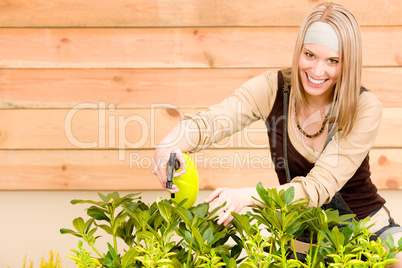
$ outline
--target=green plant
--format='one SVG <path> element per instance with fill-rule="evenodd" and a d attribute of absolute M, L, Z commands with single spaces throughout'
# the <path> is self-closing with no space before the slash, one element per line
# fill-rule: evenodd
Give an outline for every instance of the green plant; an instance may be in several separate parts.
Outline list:
<path fill-rule="evenodd" d="M 402 250 L 402 240 L 399 241 L 399 247 L 395 246 L 392 236 L 388 233 L 387 241 L 383 241 L 379 239 L 375 240 L 369 240 L 371 234 L 365 226 L 369 218 L 358 222 L 354 220 L 350 223 L 340 232 L 336 226 L 331 230 L 326 230 L 323 234 L 326 239 L 320 242 L 326 254 L 326 256 L 332 260 L 331 266 L 336 267 L 385 267 L 398 261 L 394 259 L 396 253 Z M 389 252 L 383 245 L 387 245 L 390 250 Z"/>
<path fill-rule="evenodd" d="M 220 208 L 220 207 L 209 213 L 208 212 L 209 204 L 202 203 L 188 210 L 180 206 L 172 207 L 180 217 L 182 221 L 178 226 L 177 233 L 182 239 L 182 245 L 187 251 L 187 257 L 185 261 L 187 267 L 198 267 L 204 263 L 205 263 L 205 257 L 217 254 L 228 265 L 234 261 L 240 255 L 241 249 L 238 247 L 232 247 L 226 244 L 230 236 L 235 239 L 235 229 L 231 224 L 226 227 L 216 224 L 216 220 L 210 220 L 211 216 L 215 214 Z"/>
<path fill-rule="evenodd" d="M 197 266 L 199 267 L 204 267 L 208 268 L 221 267 L 226 265 L 225 263 L 221 261 L 222 258 L 216 255 L 214 250 L 212 248 L 210 254 L 206 254 L 206 256 L 200 256 L 198 257 L 204 261 L 204 263 L 199 265 Z"/>
<path fill-rule="evenodd" d="M 261 267 L 267 267 L 273 260 L 273 255 L 269 254 L 265 254 L 265 251 L 272 246 L 272 237 L 266 236 L 261 235 L 259 227 L 256 223 L 251 226 L 251 228 L 247 228 L 251 225 L 247 224 L 249 219 L 247 216 L 235 214 L 236 223 L 241 222 L 243 223 L 241 225 L 237 224 L 236 228 L 241 232 L 241 244 L 245 250 L 249 258 L 240 265 L 240 267 L 254 267 L 252 268 Z M 242 226 L 246 226 L 245 230 Z"/>
<path fill-rule="evenodd" d="M 261 200 L 255 199 L 264 206 L 257 206 L 253 209 L 254 213 L 249 215 L 266 228 L 272 237 L 269 249 L 269 253 L 273 258 L 275 263 L 279 264 L 282 267 L 296 267 L 300 266 L 300 262 L 297 260 L 288 260 L 288 256 L 291 250 L 295 251 L 294 246 L 295 239 L 302 234 L 307 226 L 307 221 L 312 220 L 304 216 L 305 212 L 302 208 L 306 208 L 307 200 L 298 200 L 297 202 L 293 202 L 294 194 L 294 187 L 290 188 L 286 191 L 281 191 L 278 193 L 276 189 L 264 189 L 260 182 L 257 186 L 257 191 L 261 199 Z"/>
<path fill-rule="evenodd" d="M 49 257 L 46 261 L 45 256 L 44 256 L 41 258 L 39 266 L 41 268 L 62 268 L 62 264 L 58 253 L 51 251 L 49 253 Z M 29 266 L 27 266 L 27 256 L 25 256 L 23 263 L 23 268 L 32 268 L 34 267 L 34 263 L 33 261 L 29 261 Z"/>
<path fill-rule="evenodd" d="M 78 250 L 74 249 L 71 250 L 76 253 L 76 256 L 70 255 L 66 256 L 75 261 L 78 268 L 96 268 L 101 267 L 101 265 L 97 258 L 92 258 L 90 255 L 91 253 L 87 251 L 83 248 L 83 242 L 79 239 L 78 246 Z"/>
<path fill-rule="evenodd" d="M 294 200 L 294 188 L 278 191 L 274 189 L 266 189 L 259 183 L 256 188 L 260 199 L 255 198 L 256 206 L 245 214 L 232 213 L 234 220 L 227 226 L 217 225 L 217 217 L 212 217 L 221 207 L 208 214 L 209 204 L 202 203 L 187 209 L 183 207 L 185 200 L 178 204 L 170 200 L 157 199 L 153 204 L 146 204 L 139 199 L 138 194 L 132 194 L 121 197 L 116 192 L 105 195 L 99 193 L 100 201 L 84 200 L 72 200 L 71 204 L 90 204 L 86 210 L 89 219 L 85 220 L 80 217 L 73 220 L 73 229 L 60 229 L 61 233 L 74 235 L 82 239 L 78 243 L 78 249 L 73 249 L 74 255 L 67 256 L 76 261 L 77 267 L 100 267 L 121 268 L 144 267 L 170 267 L 174 268 L 215 267 L 239 268 L 302 267 L 385 267 L 395 262 L 395 253 L 402 251 L 402 238 L 396 246 L 390 234 L 387 241 L 369 239 L 372 235 L 367 226 L 368 218 L 360 221 L 354 220 L 354 215 L 341 215 L 335 210 L 323 210 L 319 208 L 307 207 L 308 199 Z M 295 240 L 307 232 L 310 243 L 310 248 L 304 259 L 297 259 Z M 99 252 L 97 244 L 100 231 L 111 236 L 107 246 L 107 252 Z M 83 247 L 84 241 L 93 250 L 95 257 Z M 118 238 L 124 242 L 124 247 L 117 243 Z M 246 256 L 239 258 L 244 248 Z M 229 239 L 233 239 L 234 243 L 230 243 Z"/>
<path fill-rule="evenodd" d="M 319 208 L 308 208 L 306 199 L 293 201 L 294 197 L 294 188 L 277 192 L 276 189 L 265 189 L 259 182 L 257 189 L 260 199 L 256 199 L 258 205 L 253 209 L 253 213 L 249 212 L 245 215 L 233 213 L 235 226 L 242 239 L 235 241 L 245 249 L 248 257 L 240 267 L 384 267 L 398 261 L 394 259 L 396 253 L 402 251 L 402 238 L 396 247 L 391 235 L 388 235 L 388 241 L 374 240 L 370 240 L 371 234 L 366 226 L 369 218 L 357 222 L 352 214 L 339 216 L 339 212 L 335 210 L 323 210 Z M 293 254 L 295 259 L 288 258 L 296 251 L 294 244 L 296 239 L 303 234 L 307 229 L 310 234 L 310 248 L 303 261 L 297 259 L 297 254 Z M 261 237 L 260 228 L 265 229 L 270 233 L 270 237 Z M 252 219 L 257 222 L 251 228 L 249 223 Z M 384 245 L 388 247 L 390 251 L 385 250 Z"/>
<path fill-rule="evenodd" d="M 122 197 L 116 192 L 107 195 L 99 194 L 101 201 L 83 200 L 72 200 L 71 204 L 87 204 L 91 206 L 87 209 L 88 221 L 80 217 L 73 220 L 74 230 L 64 228 L 60 230 L 62 234 L 71 234 L 77 236 L 88 244 L 97 255 L 96 258 L 82 249 L 82 244 L 78 245 L 79 249 L 74 251 L 77 256 L 68 256 L 76 261 L 76 265 L 82 265 L 88 260 L 94 261 L 95 259 L 104 267 L 182 267 L 182 262 L 187 267 L 197 267 L 208 263 L 204 257 L 213 256 L 233 265 L 233 260 L 239 255 L 238 248 L 225 245 L 228 239 L 236 233 L 234 229 L 230 224 L 228 228 L 217 224 L 215 220 L 210 220 L 211 216 L 220 208 L 208 214 L 208 204 L 202 204 L 186 209 L 182 206 L 186 200 L 174 205 L 171 200 L 159 200 L 149 205 L 144 203 L 138 198 L 134 198 L 139 194 L 132 194 Z M 95 245 L 98 237 L 99 228 L 111 236 L 112 243 L 107 243 L 108 249 L 107 253 L 101 253 Z M 117 238 L 123 240 L 126 245 L 124 249 L 118 248 Z"/>
<path fill-rule="evenodd" d="M 33 268 L 33 261 L 29 261 L 29 266 L 27 266 L 27 257 L 26 254 L 23 262 L 23 268 Z"/>

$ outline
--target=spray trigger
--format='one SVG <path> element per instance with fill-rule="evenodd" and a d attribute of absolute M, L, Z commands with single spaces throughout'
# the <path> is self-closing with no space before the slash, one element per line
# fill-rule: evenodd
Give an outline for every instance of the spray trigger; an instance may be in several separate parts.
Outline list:
<path fill-rule="evenodd" d="M 167 177 L 166 188 L 171 189 L 173 185 L 173 176 L 176 169 L 177 171 L 180 167 L 180 163 L 176 157 L 176 153 L 172 152 L 170 155 L 169 161 L 168 164 L 168 170 Z M 172 193 L 170 198 L 174 198 L 176 194 Z"/>

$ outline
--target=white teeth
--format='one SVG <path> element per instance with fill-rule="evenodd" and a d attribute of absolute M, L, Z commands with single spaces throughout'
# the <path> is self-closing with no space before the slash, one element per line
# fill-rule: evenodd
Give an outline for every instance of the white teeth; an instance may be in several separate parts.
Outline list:
<path fill-rule="evenodd" d="M 307 74 L 307 77 L 310 82 L 316 85 L 318 85 L 324 83 L 326 80 L 327 79 L 319 80 L 314 79 Z"/>

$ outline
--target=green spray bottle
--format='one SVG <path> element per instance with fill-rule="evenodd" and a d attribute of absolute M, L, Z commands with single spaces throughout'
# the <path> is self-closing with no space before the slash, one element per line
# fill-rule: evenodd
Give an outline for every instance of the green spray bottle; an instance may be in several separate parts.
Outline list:
<path fill-rule="evenodd" d="M 179 192 L 171 194 L 171 199 L 178 203 L 185 199 L 188 199 L 182 206 L 187 209 L 193 206 L 197 198 L 199 189 L 199 178 L 198 171 L 194 162 L 190 156 L 186 154 L 183 154 L 185 162 L 185 167 L 186 173 L 179 177 L 174 177 L 175 171 L 180 171 L 180 164 L 178 159 L 176 159 L 176 153 L 172 152 L 169 159 L 168 166 L 168 172 L 167 177 L 166 188 L 171 189 L 173 185 L 173 183 L 179 188 Z"/>

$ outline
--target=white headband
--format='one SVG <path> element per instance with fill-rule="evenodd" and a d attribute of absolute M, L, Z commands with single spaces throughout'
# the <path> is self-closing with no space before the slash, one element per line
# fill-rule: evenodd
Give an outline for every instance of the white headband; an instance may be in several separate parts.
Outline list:
<path fill-rule="evenodd" d="M 312 23 L 307 30 L 303 44 L 309 43 L 313 43 L 323 45 L 333 49 L 337 51 L 339 51 L 339 40 L 337 35 L 335 31 L 332 26 L 327 23 L 318 21 Z"/>

